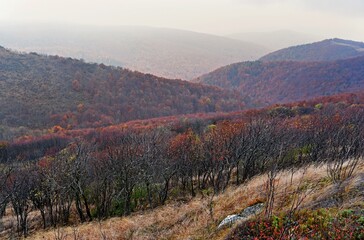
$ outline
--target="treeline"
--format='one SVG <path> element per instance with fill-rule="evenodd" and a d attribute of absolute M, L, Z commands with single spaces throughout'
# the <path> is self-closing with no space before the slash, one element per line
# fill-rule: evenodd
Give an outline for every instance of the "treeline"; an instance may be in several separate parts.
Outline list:
<path fill-rule="evenodd" d="M 296 169 L 309 164 L 327 164 L 328 173 L 333 181 L 340 182 L 351 175 L 364 153 L 364 110 L 362 106 L 352 106 L 344 109 L 326 107 L 312 114 L 294 117 L 280 116 L 265 116 L 242 121 L 228 121 L 207 125 L 203 128 L 194 128 L 178 133 L 167 127 L 161 127 L 152 129 L 126 130 L 88 135 L 84 138 L 74 139 L 65 147 L 65 141 L 49 139 L 45 142 L 50 145 L 42 152 L 44 156 L 29 160 L 30 156 L 17 148 L 18 154 L 9 155 L 5 153 L 10 146 L 0 146 L 2 159 L 0 181 L 0 216 L 4 215 L 6 206 L 11 207 L 17 218 L 17 230 L 26 236 L 29 228 L 29 213 L 34 210 L 38 211 L 44 228 L 69 224 L 75 216 L 82 222 L 129 214 L 134 211 L 150 208 L 165 204 L 169 200 L 180 198 L 193 197 L 199 194 L 217 194 L 233 183 L 240 184 L 259 174 L 277 172 L 284 169 Z M 54 149 L 50 153 L 47 149 Z"/>

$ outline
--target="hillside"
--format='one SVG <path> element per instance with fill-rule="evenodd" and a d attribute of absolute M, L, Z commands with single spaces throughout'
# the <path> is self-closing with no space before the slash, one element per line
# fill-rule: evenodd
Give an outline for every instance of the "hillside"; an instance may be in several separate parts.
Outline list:
<path fill-rule="evenodd" d="M 29 131 L 25 136 L 23 132 L 17 132 L 18 138 L 14 138 L 7 141 L 0 141 L 0 162 L 5 162 L 11 159 L 17 159 L 20 152 L 23 157 L 33 160 L 54 153 L 55 149 L 62 149 L 75 139 L 79 142 L 79 139 L 93 139 L 98 138 L 102 142 L 107 143 L 109 139 L 119 135 L 124 132 L 148 132 L 157 129 L 166 129 L 174 134 L 185 132 L 190 129 L 198 134 L 203 134 L 209 127 L 218 124 L 241 122 L 249 122 L 253 119 L 262 119 L 274 117 L 280 121 L 285 118 L 298 118 L 307 119 L 308 116 L 320 113 L 320 110 L 326 109 L 330 114 L 341 109 L 364 106 L 364 90 L 356 93 L 348 93 L 330 96 L 316 98 L 299 102 L 269 106 L 264 108 L 243 110 L 244 111 L 226 112 L 202 113 L 170 116 L 146 119 L 142 120 L 134 120 L 113 125 L 103 127 L 80 129 L 64 129 L 57 126 L 42 131 L 36 130 Z"/>
<path fill-rule="evenodd" d="M 352 58 L 354 59 L 341 60 L 333 62 L 247 62 L 233 64 L 216 70 L 210 73 L 200 77 L 195 80 L 197 82 L 216 86 L 228 89 L 233 89 L 238 91 L 244 96 L 258 106 L 304 100 L 315 97 L 332 95 L 340 93 L 358 91 L 364 89 L 364 57 Z"/>
<path fill-rule="evenodd" d="M 29 27 L 15 25 L 6 27 L 0 25 L 0 45 L 14 49 L 29 52 L 37 52 L 50 55 L 57 55 L 76 58 L 82 58 L 88 61 L 123 67 L 138 71 L 168 78 L 176 78 L 190 80 L 224 65 L 242 61 L 255 60 L 269 52 L 265 48 L 255 44 L 218 36 L 187 31 L 171 29 L 131 26 L 109 27 L 65 26 L 54 26 L 42 25 Z"/>
<path fill-rule="evenodd" d="M 9 138 L 1 134 L 8 131 L 10 126 L 18 129 L 35 128 L 45 129 L 59 124 L 62 128 L 70 128 L 95 127 L 113 124 L 135 119 L 144 119 L 154 117 L 201 112 L 228 111 L 241 109 L 242 101 L 238 94 L 212 87 L 179 80 L 169 80 L 124 69 L 95 64 L 89 64 L 78 60 L 53 56 L 42 56 L 34 53 L 30 54 L 19 54 L 0 48 L 0 138 Z"/>
<path fill-rule="evenodd" d="M 280 31 L 264 32 L 243 32 L 227 35 L 227 37 L 243 41 L 252 42 L 258 44 L 267 48 L 273 51 L 297 45 L 305 44 L 313 42 L 320 40 L 318 36 L 287 30 L 278 30 Z"/>
<path fill-rule="evenodd" d="M 309 44 L 301 45 L 287 48 L 270 53 L 259 59 L 262 61 L 332 61 L 342 59 L 346 59 L 360 56 L 364 56 L 364 43 L 334 38 L 335 39 L 329 39 L 322 41 Z"/>
<path fill-rule="evenodd" d="M 361 209 L 363 205 L 363 151 L 364 93 L 360 93 L 318 98 L 311 101 L 274 106 L 258 110 L 248 110 L 230 115 L 216 115 L 209 119 L 201 117 L 199 122 L 192 119 L 176 119 L 165 122 L 163 117 L 157 125 L 149 125 L 147 120 L 134 129 L 135 123 L 96 129 L 92 132 L 82 130 L 85 134 L 72 135 L 77 130 L 66 130 L 33 139 L 27 136 L 16 141 L 0 143 L 0 238 L 13 238 L 17 235 L 30 236 L 30 239 L 79 239 L 83 237 L 90 239 L 177 239 L 191 238 L 204 239 L 221 239 L 227 236 L 232 239 L 247 235 L 256 237 L 265 234 L 285 235 L 287 240 L 290 234 L 303 237 L 309 234 L 339 234 L 347 239 L 350 234 L 362 234 L 364 229 Z M 258 204 L 265 206 L 257 215 L 231 232 L 231 228 L 227 226 L 219 230 L 218 225 L 227 215 L 240 213 L 244 208 Z M 299 227 L 287 232 L 293 219 Z M 344 223 L 346 228 L 337 230 Z"/>
<path fill-rule="evenodd" d="M 39 231 L 29 237 L 33 239 L 53 239 L 57 236 L 72 240 L 76 236 L 91 239 L 210 239 L 253 239 L 260 236 L 263 238 L 265 232 L 270 233 L 271 229 L 260 219 L 264 219 L 262 214 L 244 224 L 236 224 L 218 231 L 217 226 L 227 215 L 236 213 L 260 200 L 265 198 L 265 190 L 266 176 L 259 176 L 248 182 L 243 186 L 229 188 L 222 194 L 214 199 L 214 207 L 213 216 L 209 216 L 209 198 L 201 196 L 186 203 L 182 202 L 172 202 L 160 208 L 126 217 L 112 218 L 106 221 L 87 223 L 71 227 L 61 227 L 55 230 Z M 299 229 L 304 229 L 308 232 L 315 234 L 319 233 L 336 234 L 340 236 L 349 236 L 348 231 L 363 233 L 363 222 L 353 223 L 351 219 L 360 218 L 364 201 L 364 196 L 355 189 L 363 187 L 364 164 L 361 164 L 353 177 L 344 183 L 345 187 L 339 188 L 327 178 L 325 167 L 311 167 L 307 170 L 301 169 L 294 173 L 293 178 L 289 172 L 282 173 L 278 176 L 279 180 L 277 186 L 277 197 L 274 210 L 278 217 L 274 218 L 280 225 L 275 229 L 279 236 L 282 227 L 283 214 L 290 206 L 294 200 L 291 196 L 303 197 L 307 191 L 311 193 L 304 199 L 300 208 L 301 217 L 298 230 L 290 231 L 293 236 L 298 236 Z M 343 202 L 337 206 L 329 209 L 321 208 L 329 202 L 333 202 L 331 195 L 338 196 L 343 196 Z M 239 235 L 244 233 L 250 226 L 250 235 Z M 314 224 L 326 224 L 320 227 Z M 334 231 L 335 227 L 339 230 Z M 312 206 L 316 206 L 311 210 Z"/>

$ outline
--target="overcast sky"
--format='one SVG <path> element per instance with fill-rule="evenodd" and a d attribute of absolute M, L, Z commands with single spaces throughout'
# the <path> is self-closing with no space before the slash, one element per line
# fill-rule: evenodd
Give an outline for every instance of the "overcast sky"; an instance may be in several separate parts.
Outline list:
<path fill-rule="evenodd" d="M 97 25 L 139 25 L 183 29 L 223 35 L 238 32 L 253 32 L 272 31 L 286 29 L 328 37 L 338 37 L 364 41 L 364 0 L 0 0 L 0 23 L 59 23 Z"/>

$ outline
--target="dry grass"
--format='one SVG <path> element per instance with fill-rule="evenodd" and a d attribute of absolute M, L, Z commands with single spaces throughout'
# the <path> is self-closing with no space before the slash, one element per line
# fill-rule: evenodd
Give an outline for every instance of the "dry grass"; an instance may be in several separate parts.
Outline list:
<path fill-rule="evenodd" d="M 229 214 L 238 213 L 246 207 L 265 199 L 265 187 L 266 175 L 255 177 L 247 183 L 238 187 L 231 187 L 222 194 L 214 198 L 213 206 L 213 220 L 210 216 L 207 198 L 198 197 L 187 203 L 174 202 L 150 211 L 134 214 L 128 217 L 120 218 L 114 218 L 100 222 L 94 222 L 73 227 L 67 227 L 54 230 L 40 231 L 30 237 L 32 239 L 146 239 L 223 239 L 230 229 L 216 230 L 216 225 Z M 333 184 L 327 176 L 326 167 L 309 167 L 305 171 L 301 169 L 294 174 L 291 183 L 291 172 L 280 173 L 277 180 L 277 191 L 274 212 L 287 211 L 296 197 L 305 197 L 300 207 L 307 208 L 316 208 L 335 205 L 348 208 L 362 205 L 364 200 L 363 192 L 364 172 L 364 164 L 360 163 L 353 177 L 343 182 L 340 186 Z"/>

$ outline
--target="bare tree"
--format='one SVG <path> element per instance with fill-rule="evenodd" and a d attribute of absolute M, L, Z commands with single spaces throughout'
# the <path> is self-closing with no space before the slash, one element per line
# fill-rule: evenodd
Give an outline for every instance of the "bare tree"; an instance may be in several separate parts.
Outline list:
<path fill-rule="evenodd" d="M 362 110 L 358 112 L 349 114 L 348 113 L 346 118 L 342 119 L 342 121 L 338 123 L 334 122 L 335 126 L 328 139 L 329 145 L 327 151 L 327 171 L 332 180 L 337 183 L 340 183 L 351 176 L 355 170 L 359 162 L 363 156 L 363 142 L 364 136 L 362 127 L 364 126 L 364 114 Z"/>
<path fill-rule="evenodd" d="M 5 191 L 9 197 L 9 199 L 17 219 L 17 226 L 18 232 L 22 233 L 25 238 L 28 234 L 28 217 L 32 207 L 30 199 L 31 192 L 33 191 L 34 183 L 33 174 L 34 168 L 29 164 L 23 165 L 23 164 L 15 169 L 9 177 L 7 183 L 5 187 Z"/>

